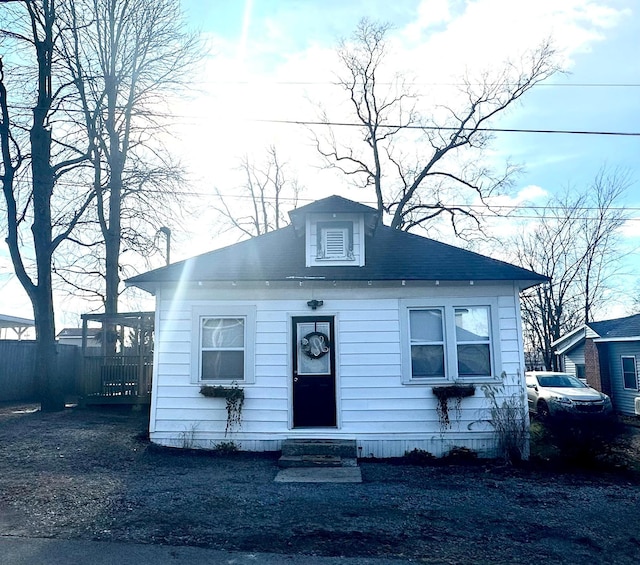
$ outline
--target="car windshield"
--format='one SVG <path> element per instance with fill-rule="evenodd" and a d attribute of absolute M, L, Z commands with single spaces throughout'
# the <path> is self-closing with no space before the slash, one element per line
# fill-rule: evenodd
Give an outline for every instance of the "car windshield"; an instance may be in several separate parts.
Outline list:
<path fill-rule="evenodd" d="M 580 380 L 570 375 L 550 375 L 546 376 L 538 376 L 538 381 L 541 387 L 566 388 L 586 388 L 586 385 L 581 382 Z"/>

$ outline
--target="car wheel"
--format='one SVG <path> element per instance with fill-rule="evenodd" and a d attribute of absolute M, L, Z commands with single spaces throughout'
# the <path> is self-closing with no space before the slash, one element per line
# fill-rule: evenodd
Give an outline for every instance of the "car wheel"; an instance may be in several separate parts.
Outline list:
<path fill-rule="evenodd" d="M 537 415 L 539 419 L 544 421 L 549 419 L 550 415 L 550 413 L 548 405 L 543 401 L 539 401 L 537 405 Z"/>

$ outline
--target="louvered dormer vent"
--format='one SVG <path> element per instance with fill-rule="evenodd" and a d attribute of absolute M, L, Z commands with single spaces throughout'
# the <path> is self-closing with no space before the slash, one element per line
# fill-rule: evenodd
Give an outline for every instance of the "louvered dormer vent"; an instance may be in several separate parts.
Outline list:
<path fill-rule="evenodd" d="M 318 241 L 316 258 L 322 260 L 353 260 L 352 236 L 353 228 L 351 223 L 341 222 L 330 223 L 318 223 Z"/>

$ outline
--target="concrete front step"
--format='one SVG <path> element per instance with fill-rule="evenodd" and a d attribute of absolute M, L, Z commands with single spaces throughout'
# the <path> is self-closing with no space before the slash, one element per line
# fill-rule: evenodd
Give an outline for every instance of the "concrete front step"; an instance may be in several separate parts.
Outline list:
<path fill-rule="evenodd" d="M 303 455 L 301 456 L 281 456 L 278 462 L 280 468 L 319 467 L 325 468 L 346 467 L 357 467 L 357 459 L 353 458 L 345 458 L 333 456 Z"/>
<path fill-rule="evenodd" d="M 358 467 L 342 467 L 340 468 L 287 468 L 279 470 L 274 480 L 276 482 L 291 483 L 289 482 L 306 483 L 362 483 L 361 469 Z"/>
<path fill-rule="evenodd" d="M 286 439 L 282 445 L 282 454 L 284 457 L 295 456 L 317 456 L 347 458 L 357 458 L 357 449 L 356 440 L 316 439 Z"/>

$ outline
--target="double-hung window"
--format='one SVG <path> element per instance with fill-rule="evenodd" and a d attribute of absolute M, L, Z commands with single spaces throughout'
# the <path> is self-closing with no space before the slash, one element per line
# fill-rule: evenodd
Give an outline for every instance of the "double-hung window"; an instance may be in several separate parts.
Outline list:
<path fill-rule="evenodd" d="M 444 344 L 443 309 L 411 309 L 409 313 L 411 360 L 411 373 L 413 379 L 434 378 L 442 379 L 446 378 L 445 367 Z"/>
<path fill-rule="evenodd" d="M 253 349 L 255 325 L 254 321 L 255 315 L 252 311 L 242 307 L 230 309 L 226 308 L 210 312 L 200 312 L 194 309 L 193 320 L 193 357 L 192 361 L 194 378 L 195 382 L 228 381 L 250 382 L 253 376 Z"/>
<path fill-rule="evenodd" d="M 434 300 L 422 305 L 420 301 L 411 299 L 403 302 L 403 307 L 401 312 L 403 349 L 403 380 L 408 383 L 486 379 L 495 375 L 494 358 L 497 345 L 496 332 L 492 322 L 492 309 L 497 310 L 497 306 L 468 303 L 466 302 L 437 304 Z"/>
<path fill-rule="evenodd" d="M 454 308 L 456 333 L 456 348 L 458 372 L 459 378 L 485 377 L 492 375 L 491 366 L 490 312 L 487 306 L 469 306 L 471 307 Z"/>
<path fill-rule="evenodd" d="M 232 318 L 220 317 L 202 317 L 201 322 L 201 367 L 200 380 L 244 380 L 245 325 L 245 320 L 241 317 Z"/>
<path fill-rule="evenodd" d="M 622 364 L 623 383 L 625 389 L 638 390 L 638 382 L 636 362 L 636 358 L 632 356 L 624 356 L 621 358 Z"/>

